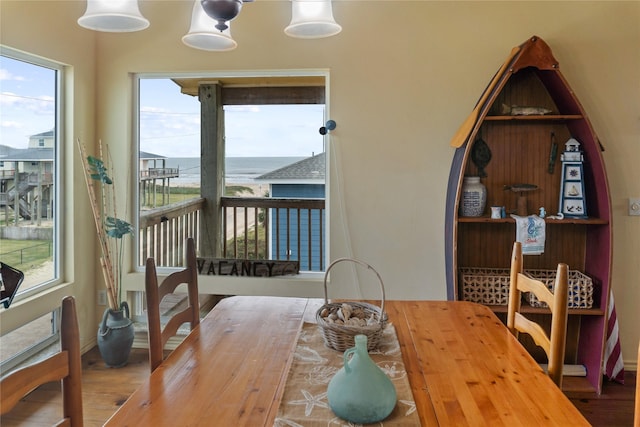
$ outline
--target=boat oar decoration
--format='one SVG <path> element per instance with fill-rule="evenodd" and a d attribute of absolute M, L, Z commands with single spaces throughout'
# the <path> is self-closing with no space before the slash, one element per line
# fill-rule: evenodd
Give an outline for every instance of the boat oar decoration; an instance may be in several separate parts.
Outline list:
<path fill-rule="evenodd" d="M 462 124 L 451 140 L 451 146 L 458 148 L 462 146 L 468 137 L 477 122 L 480 112 L 484 106 L 489 97 L 496 87 L 499 81 L 503 79 L 509 67 L 520 50 L 520 46 L 516 46 L 511 51 L 508 57 L 495 75 L 481 96 L 473 111 Z"/>

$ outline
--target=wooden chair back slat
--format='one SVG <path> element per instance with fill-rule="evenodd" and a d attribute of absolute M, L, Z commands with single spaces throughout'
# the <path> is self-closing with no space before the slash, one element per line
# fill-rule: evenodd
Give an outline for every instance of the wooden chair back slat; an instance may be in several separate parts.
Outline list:
<path fill-rule="evenodd" d="M 150 368 L 152 372 L 159 366 L 163 359 L 165 345 L 170 338 L 176 335 L 180 326 L 188 321 L 192 330 L 199 322 L 198 277 L 194 238 L 188 238 L 186 245 L 186 268 L 170 274 L 158 286 L 158 280 L 154 258 L 148 258 L 146 263 L 145 284 L 147 307 Z M 172 316 L 162 329 L 161 322 L 160 303 L 165 296 L 174 292 L 181 284 L 187 284 L 188 300 L 187 307 Z"/>
<path fill-rule="evenodd" d="M 638 351 L 638 355 L 636 375 L 636 384 L 635 397 L 634 420 L 634 427 L 640 427 L 640 383 L 638 380 L 638 373 L 640 370 L 640 345 L 639 343 Z"/>
<path fill-rule="evenodd" d="M 562 374 L 565 352 L 568 309 L 568 265 L 563 263 L 558 264 L 553 292 L 551 292 L 543 282 L 534 279 L 524 274 L 523 265 L 523 259 L 521 243 L 515 242 L 513 247 L 510 274 L 510 289 L 507 319 L 507 326 L 517 338 L 519 332 L 527 333 L 533 338 L 536 344 L 543 348 L 548 358 L 548 374 L 559 388 L 562 384 Z M 526 318 L 521 312 L 521 292 L 533 292 L 541 302 L 546 302 L 552 315 L 551 330 L 549 335 L 538 323 Z"/>
<path fill-rule="evenodd" d="M 75 299 L 68 295 L 62 300 L 60 335 L 61 351 L 54 354 L 43 360 L 18 370 L 3 378 L 0 384 L 0 414 L 5 414 L 12 410 L 21 399 L 40 385 L 53 381 L 62 380 L 63 408 L 63 420 L 59 421 L 55 426 L 83 427 L 83 421 L 81 378 L 82 373 L 79 336 Z"/>

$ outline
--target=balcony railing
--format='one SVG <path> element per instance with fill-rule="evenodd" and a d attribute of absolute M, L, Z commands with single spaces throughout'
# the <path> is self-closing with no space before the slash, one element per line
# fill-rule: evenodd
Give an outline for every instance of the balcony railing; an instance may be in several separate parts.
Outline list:
<path fill-rule="evenodd" d="M 150 168 L 149 169 L 140 171 L 140 179 L 143 180 L 155 179 L 164 178 L 172 178 L 179 177 L 179 168 Z"/>
<path fill-rule="evenodd" d="M 0 179 L 14 179 L 16 174 L 16 170 L 12 169 L 6 169 L 4 170 L 0 170 Z"/>
<path fill-rule="evenodd" d="M 325 239 L 325 199 L 246 198 L 242 197 L 223 197 L 221 201 L 222 217 L 222 230 L 218 230 L 224 237 L 222 247 L 223 254 L 220 258 L 299 260 L 302 271 L 324 271 Z M 200 234 L 200 230 L 211 230 L 211 227 L 200 228 L 201 212 L 204 205 L 204 198 L 142 212 L 140 220 L 140 240 L 139 251 L 141 264 L 150 256 L 155 257 L 157 265 L 168 266 L 181 265 L 184 240 L 189 236 L 195 237 L 199 247 L 199 239 L 208 238 Z"/>
<path fill-rule="evenodd" d="M 227 258 L 294 260 L 300 261 L 300 269 L 308 271 L 322 271 L 324 267 L 324 237 L 325 219 L 324 215 L 325 203 L 323 199 L 257 198 L 226 197 L 221 200 L 224 213 L 223 218 L 223 228 L 226 234 L 223 250 Z"/>
<path fill-rule="evenodd" d="M 144 265 L 148 257 L 153 257 L 157 265 L 170 267 L 182 265 L 185 239 L 192 236 L 199 243 L 199 235 L 201 214 L 205 201 L 203 197 L 141 212 L 139 224 L 139 264 Z"/>
<path fill-rule="evenodd" d="M 0 170 L 0 179 L 8 179 L 15 180 L 16 176 L 20 182 L 35 186 L 40 184 L 45 185 L 49 185 L 53 184 L 53 172 L 18 172 L 12 169 L 13 170 Z"/>

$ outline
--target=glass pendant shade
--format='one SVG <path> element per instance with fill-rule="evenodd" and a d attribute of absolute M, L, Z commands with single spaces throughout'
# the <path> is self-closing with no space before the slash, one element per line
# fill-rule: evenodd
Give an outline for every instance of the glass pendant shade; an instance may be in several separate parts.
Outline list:
<path fill-rule="evenodd" d="M 332 36 L 339 33 L 343 28 L 335 22 L 332 11 L 332 5 L 331 0 L 292 0 L 292 19 L 290 24 L 284 30 L 287 35 L 298 38 L 319 38 Z"/>
<path fill-rule="evenodd" d="M 91 30 L 107 32 L 130 32 L 142 30 L 149 26 L 149 21 L 140 14 L 137 0 L 87 0 L 87 8 L 84 15 L 77 20 L 78 24 L 83 27 Z"/>
<path fill-rule="evenodd" d="M 227 51 L 237 48 L 237 42 L 231 38 L 229 23 L 227 23 L 226 28 L 222 32 L 215 28 L 217 21 L 207 15 L 204 11 L 200 0 L 195 0 L 192 13 L 191 26 L 188 33 L 183 36 L 182 40 L 185 45 L 198 49 L 212 51 Z"/>

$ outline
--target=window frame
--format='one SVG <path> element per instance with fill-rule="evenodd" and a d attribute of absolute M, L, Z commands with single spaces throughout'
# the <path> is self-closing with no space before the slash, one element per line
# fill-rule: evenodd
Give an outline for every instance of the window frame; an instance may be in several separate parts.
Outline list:
<path fill-rule="evenodd" d="M 140 81 L 144 79 L 200 79 L 204 81 L 214 81 L 243 78 L 254 79 L 264 81 L 270 79 L 290 79 L 290 80 L 319 77 L 324 79 L 323 96 L 325 111 L 325 120 L 330 117 L 329 108 L 329 72 L 325 70 L 282 70 L 280 71 L 265 71 L 209 72 L 190 73 L 170 72 L 145 72 L 132 74 L 133 86 L 133 136 L 134 152 L 140 153 Z M 329 175 L 330 141 L 328 137 L 325 142 L 325 151 L 327 155 L 325 185 L 326 216 L 324 261 L 325 269 L 330 258 L 330 245 L 329 202 L 330 190 Z M 240 87 L 227 91 L 232 95 L 225 100 L 224 105 L 256 104 L 255 100 L 249 103 L 236 102 L 252 87 Z M 136 271 L 144 271 L 144 266 L 139 266 L 138 232 L 134 238 L 131 261 Z M 297 275 L 297 279 L 315 279 L 320 280 L 324 275 L 324 271 L 304 271 Z M 140 191 L 139 186 L 135 184 L 133 206 L 140 206 Z M 138 177 L 140 174 L 140 160 L 138 154 L 133 160 L 132 167 Z M 136 230 L 139 230 L 140 212 L 139 209 L 134 219 Z M 257 83 L 255 87 L 264 93 L 269 91 L 268 86 L 266 91 L 262 84 Z M 170 266 L 162 270 L 171 271 Z M 313 95 L 313 91 L 308 92 Z"/>
<path fill-rule="evenodd" d="M 63 159 L 61 147 L 63 143 L 64 127 L 64 121 L 62 115 L 65 105 L 65 84 L 67 68 L 64 64 L 33 54 L 0 45 L 0 55 L 15 60 L 24 62 L 55 71 L 55 101 L 54 124 L 54 162 L 53 171 L 54 181 L 53 185 L 54 207 L 52 214 L 54 219 L 52 248 L 53 254 L 53 277 L 29 288 L 18 291 L 13 301 L 14 304 L 23 300 L 44 292 L 62 283 L 61 265 L 62 251 L 62 241 L 64 222 L 61 216 L 61 208 L 64 204 L 62 197 L 61 186 L 64 181 L 62 175 L 64 170 L 63 165 Z"/>
<path fill-rule="evenodd" d="M 15 305 L 30 299 L 43 298 L 48 299 L 52 290 L 63 283 L 62 264 L 62 237 L 64 233 L 65 222 L 62 217 L 62 208 L 65 204 L 63 197 L 62 188 L 64 168 L 64 159 L 62 147 L 64 143 L 65 127 L 64 113 L 66 106 L 66 89 L 65 82 L 68 77 L 69 67 L 62 63 L 41 57 L 37 55 L 0 45 L 0 56 L 19 61 L 54 71 L 54 131 L 53 164 L 52 171 L 54 180 L 52 193 L 53 201 L 53 227 L 52 236 L 53 268 L 52 277 L 28 288 L 19 290 L 11 305 Z M 50 311 L 39 314 L 14 328 L 3 329 L 3 336 L 21 327 L 25 327 L 37 319 L 49 314 L 52 318 L 50 335 L 9 357 L 0 364 L 0 371 L 5 372 L 19 365 L 25 360 L 50 347 L 59 340 L 59 302 L 57 307 Z"/>

